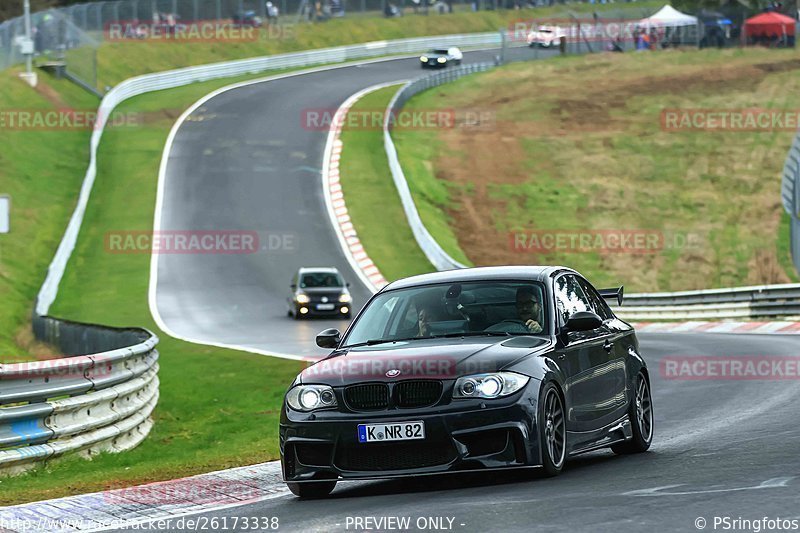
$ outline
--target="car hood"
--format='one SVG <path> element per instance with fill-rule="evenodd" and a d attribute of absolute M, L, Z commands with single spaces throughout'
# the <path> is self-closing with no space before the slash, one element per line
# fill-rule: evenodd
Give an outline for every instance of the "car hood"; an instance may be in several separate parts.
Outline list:
<path fill-rule="evenodd" d="M 380 345 L 357 347 L 335 351 L 330 356 L 307 368 L 300 374 L 299 379 L 301 383 L 318 383 L 339 386 L 362 382 L 391 381 L 414 378 L 429 379 L 452 379 L 465 375 L 506 370 L 520 360 L 544 352 L 552 346 L 552 340 L 544 337 L 532 336 L 519 336 L 507 338 L 487 337 L 456 339 L 437 339 L 402 341 Z"/>

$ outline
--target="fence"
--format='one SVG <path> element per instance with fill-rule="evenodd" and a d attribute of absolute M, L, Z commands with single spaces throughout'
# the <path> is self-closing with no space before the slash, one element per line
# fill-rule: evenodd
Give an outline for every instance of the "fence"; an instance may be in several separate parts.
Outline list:
<path fill-rule="evenodd" d="M 79 4 L 32 14 L 32 30 L 37 64 L 59 63 L 73 80 L 93 90 L 102 89 L 97 87 L 97 47 L 113 33 L 109 27 L 121 23 L 126 27 L 142 24 L 154 30 L 162 27 L 162 34 L 200 21 L 230 24 L 245 27 L 258 24 L 281 31 L 283 25 L 308 20 L 321 21 L 340 16 L 381 16 L 389 3 L 396 6 L 400 13 L 414 14 L 445 13 L 451 10 L 491 9 L 553 5 L 552 0 L 385 0 L 322 0 L 321 13 L 309 13 L 308 7 L 317 3 L 311 0 L 273 0 L 281 15 L 276 18 L 269 17 L 265 0 L 117 0 Z M 24 35 L 24 20 L 20 17 L 0 23 L 0 70 L 25 62 L 17 40 Z M 623 9 L 601 10 L 603 18 L 641 18 L 650 14 L 647 8 L 628 7 Z M 578 20 L 592 15 L 565 14 L 563 19 Z M 519 11 L 521 18 L 534 16 L 536 11 Z"/>
<path fill-rule="evenodd" d="M 158 401 L 158 366 L 157 337 L 144 329 L 123 329 L 75 323 L 42 316 L 33 316 L 33 326 L 36 337 L 53 345 L 69 356 L 57 359 L 0 365 L 0 474 L 12 474 L 20 472 L 39 462 L 68 453 L 80 452 L 90 456 L 101 451 L 118 452 L 133 448 L 146 437 L 152 426 L 151 414 Z"/>

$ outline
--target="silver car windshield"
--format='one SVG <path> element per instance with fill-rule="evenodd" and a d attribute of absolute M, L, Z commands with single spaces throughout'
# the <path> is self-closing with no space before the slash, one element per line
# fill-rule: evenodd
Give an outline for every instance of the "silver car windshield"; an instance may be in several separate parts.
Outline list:
<path fill-rule="evenodd" d="M 542 284 L 535 282 L 499 281 L 488 281 L 438 284 L 388 291 L 375 297 L 359 316 L 344 341 L 343 346 L 375 344 L 397 340 L 406 340 L 443 337 L 476 336 L 543 335 L 549 331 L 547 298 Z"/>

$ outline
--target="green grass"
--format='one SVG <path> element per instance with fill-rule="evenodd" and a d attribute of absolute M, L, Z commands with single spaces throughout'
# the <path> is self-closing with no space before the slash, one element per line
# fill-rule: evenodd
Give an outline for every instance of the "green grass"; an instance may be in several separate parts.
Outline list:
<path fill-rule="evenodd" d="M 67 106 L 77 110 L 90 111 L 96 108 L 97 100 L 64 80 L 43 79 L 39 91 L 32 90 L 11 71 L 0 76 L 0 107 L 5 123 L 0 129 L 0 194 L 11 195 L 11 232 L 0 236 L 0 325 L 0 362 L 18 361 L 52 354 L 51 350 L 32 342 L 29 319 L 35 297 L 45 276 L 47 267 L 57 246 L 75 202 L 85 169 L 90 130 L 17 130 L 9 122 L 16 111 L 36 113 L 50 111 Z"/>
<path fill-rule="evenodd" d="M 484 74 L 471 76 L 419 95 L 407 103 L 408 111 L 450 108 L 493 112 L 494 127 L 395 132 L 395 140 L 417 201 L 447 207 L 454 238 L 474 264 L 567 264 L 601 285 L 619 283 L 634 291 L 676 290 L 797 281 L 788 250 L 788 224 L 780 202 L 781 171 L 793 134 L 789 131 L 742 132 L 664 131 L 660 125 L 661 109 L 797 109 L 800 80 L 796 51 L 748 49 L 626 54 L 602 54 L 509 65 Z M 520 232 L 584 232 L 598 229 L 657 232 L 664 237 L 664 248 L 648 254 L 612 253 L 596 249 L 587 252 L 565 249 L 545 253 L 513 250 L 509 237 Z M 681 244 L 692 238 L 692 246 Z"/>
<path fill-rule="evenodd" d="M 380 40 L 459 33 L 486 32 L 508 27 L 512 22 L 546 16 L 564 16 L 565 6 L 545 8 L 472 12 L 461 12 L 445 15 L 411 15 L 390 19 L 379 17 L 348 17 L 315 24 L 306 23 L 284 25 L 282 30 L 262 31 L 258 39 L 211 42 L 154 42 L 140 41 L 106 42 L 97 49 L 98 87 L 112 86 L 131 76 L 181 67 L 221 61 Z M 570 11 L 590 13 L 619 8 L 615 4 L 605 5 L 576 4 L 568 6 Z M 89 54 L 83 54 L 75 68 L 81 72 L 89 72 L 92 60 Z M 660 7 L 658 1 L 637 2 L 633 8 L 644 11 Z"/>
<path fill-rule="evenodd" d="M 278 423 L 280 404 L 286 387 L 302 367 L 302 363 L 198 345 L 172 339 L 155 326 L 148 308 L 149 255 L 106 253 L 103 235 L 112 230 L 152 229 L 158 169 L 166 137 L 178 114 L 206 93 L 236 80 L 219 80 L 139 97 L 122 104 L 117 111 L 147 117 L 138 127 L 125 126 L 107 130 L 99 150 L 98 175 L 75 252 L 70 261 L 51 314 L 73 320 L 119 326 L 142 326 L 159 334 L 161 397 L 154 415 L 155 425 L 150 436 L 137 449 L 121 454 L 100 454 L 90 462 L 75 458 L 66 458 L 21 476 L 1 480 L 0 504 L 11 504 L 166 479 L 278 458 Z M 83 174 L 84 152 L 76 148 L 64 154 L 54 151 L 54 160 L 74 158 L 75 188 Z M 32 293 L 41 281 L 41 272 L 30 281 Z M 36 234 L 36 225 L 26 229 L 25 219 L 19 219 L 19 227 Z M 48 261 L 52 247 L 39 253 Z M 54 224 L 59 230 L 52 236 L 57 243 L 61 226 Z M 4 256 L 3 268 L 8 268 L 8 258 Z"/>
<path fill-rule="evenodd" d="M 381 127 L 367 128 L 349 127 L 345 124 L 341 136 L 343 147 L 340 162 L 341 183 L 351 220 L 358 229 L 359 238 L 381 272 L 388 281 L 411 275 L 429 272 L 435 270 L 417 245 L 406 218 L 390 173 L 383 145 L 383 136 Z M 351 108 L 350 113 L 363 114 L 385 109 L 399 85 L 378 90 L 363 97 Z"/>
<path fill-rule="evenodd" d="M 454 260 L 470 266 L 472 262 L 461 248 L 452 226 L 451 213 L 459 208 L 454 199 L 455 193 L 469 190 L 469 185 L 459 185 L 439 178 L 431 165 L 431 161 L 435 159 L 441 150 L 448 149 L 438 137 L 439 133 L 434 128 L 409 129 L 395 128 L 392 133 L 399 159 L 421 218 L 423 223 L 436 241 Z M 433 101 L 428 101 L 432 106 L 426 108 L 424 104 L 412 109 L 423 112 L 437 107 Z"/>

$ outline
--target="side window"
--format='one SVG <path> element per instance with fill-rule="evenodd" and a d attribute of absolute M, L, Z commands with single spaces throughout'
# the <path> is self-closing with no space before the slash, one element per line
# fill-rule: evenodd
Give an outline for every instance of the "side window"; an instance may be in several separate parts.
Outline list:
<path fill-rule="evenodd" d="M 561 322 L 566 323 L 570 316 L 576 312 L 583 311 L 594 311 L 591 304 L 574 275 L 564 275 L 556 279 L 554 286 L 558 311 L 561 316 Z"/>
<path fill-rule="evenodd" d="M 604 321 L 613 317 L 613 315 L 604 299 L 599 294 L 585 279 L 578 278 L 578 280 L 591 305 L 593 311 Z"/>

